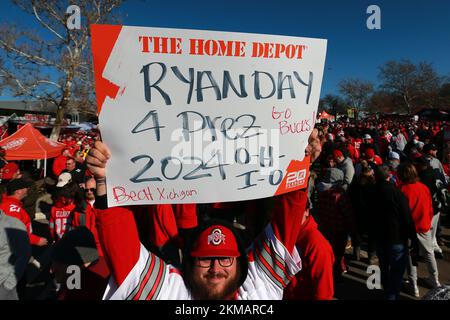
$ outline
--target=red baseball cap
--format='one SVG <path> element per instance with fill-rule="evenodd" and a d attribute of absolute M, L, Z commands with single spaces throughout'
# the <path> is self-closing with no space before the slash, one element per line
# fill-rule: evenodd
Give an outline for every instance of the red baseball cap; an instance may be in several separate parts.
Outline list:
<path fill-rule="evenodd" d="M 226 227 L 222 225 L 212 225 L 201 232 L 195 243 L 191 252 L 191 256 L 196 257 L 237 257 L 241 256 L 236 239 L 232 231 Z"/>

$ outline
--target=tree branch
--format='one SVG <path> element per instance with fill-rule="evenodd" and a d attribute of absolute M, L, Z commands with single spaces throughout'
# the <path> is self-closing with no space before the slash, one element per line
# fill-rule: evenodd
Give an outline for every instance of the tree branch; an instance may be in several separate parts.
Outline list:
<path fill-rule="evenodd" d="M 42 20 L 38 14 L 36 8 L 34 4 L 32 5 L 34 6 L 32 6 L 34 14 L 36 18 L 42 26 L 43 26 L 58 37 L 59 38 L 64 41 L 65 41 L 64 37 L 63 37 L 57 32 Z M 34 1 L 32 2 L 34 3 Z"/>
<path fill-rule="evenodd" d="M 36 55 L 29 54 L 23 51 L 16 48 L 10 44 L 0 39 L 0 46 L 4 48 L 7 51 L 11 51 L 37 64 L 44 66 L 54 66 L 59 67 L 59 65 L 44 58 Z"/>

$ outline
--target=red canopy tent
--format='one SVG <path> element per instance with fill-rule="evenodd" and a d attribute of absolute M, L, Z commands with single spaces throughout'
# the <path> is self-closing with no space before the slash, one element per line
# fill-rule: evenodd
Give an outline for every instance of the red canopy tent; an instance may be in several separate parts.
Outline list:
<path fill-rule="evenodd" d="M 334 121 L 334 119 L 335 117 L 329 114 L 325 111 L 323 111 L 320 116 L 319 119 L 326 119 L 330 121 Z"/>
<path fill-rule="evenodd" d="M 27 123 L 12 135 L 0 141 L 0 146 L 6 150 L 6 160 L 34 160 L 43 159 L 45 160 L 44 169 L 44 176 L 46 176 L 46 159 L 55 157 L 61 154 L 62 150 L 66 147 L 65 144 L 53 141 L 43 135 L 29 123 Z"/>

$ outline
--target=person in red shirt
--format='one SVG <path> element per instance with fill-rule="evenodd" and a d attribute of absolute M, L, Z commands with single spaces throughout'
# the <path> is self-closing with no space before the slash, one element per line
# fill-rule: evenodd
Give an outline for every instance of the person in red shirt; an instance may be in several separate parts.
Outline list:
<path fill-rule="evenodd" d="M 91 178 L 86 181 L 85 186 L 81 190 L 84 194 L 75 197 L 76 205 L 75 210 L 74 208 L 71 224 L 72 227 L 75 228 L 82 226 L 87 227 L 94 237 L 97 246 L 98 254 L 103 257 L 103 253 L 100 244 L 95 220 L 96 218 L 94 206 L 95 200 L 96 184 L 95 179 Z M 77 185 L 73 186 L 73 191 L 75 194 L 79 191 Z"/>
<path fill-rule="evenodd" d="M 69 189 L 64 186 L 59 190 L 57 191 L 55 204 L 52 206 L 50 211 L 49 226 L 50 235 L 55 242 L 59 241 L 62 237 L 68 230 L 71 227 L 68 225 L 71 218 L 72 213 L 75 207 L 74 200 L 70 193 Z"/>
<path fill-rule="evenodd" d="M 433 248 L 432 230 L 431 229 L 433 214 L 432 196 L 429 190 L 423 183 L 419 182 L 419 177 L 416 169 L 412 163 L 409 163 L 399 165 L 398 175 L 402 183 L 401 190 L 406 197 L 408 201 L 412 216 L 415 225 L 417 236 L 421 250 L 424 252 L 425 258 L 430 275 L 429 282 L 434 287 L 440 286 L 438 275 L 438 269 Z M 414 290 L 414 294 L 418 297 L 417 276 L 417 267 L 413 265 L 411 259 L 409 259 L 408 274 Z"/>
<path fill-rule="evenodd" d="M 347 149 L 350 157 L 353 163 L 354 164 L 358 163 L 360 159 L 360 156 L 359 149 L 357 149 L 354 145 L 354 144 L 349 141 L 347 141 L 346 146 Z"/>
<path fill-rule="evenodd" d="M 183 261 L 184 266 L 182 275 L 175 269 L 165 265 L 161 259 L 145 251 L 140 244 L 131 209 L 118 207 L 106 208 L 105 167 L 110 154 L 106 146 L 98 141 L 87 157 L 87 163 L 97 180 L 97 197 L 95 205 L 98 211 L 97 224 L 102 245 L 113 276 L 111 283 L 115 288 L 110 287 L 105 298 L 116 299 L 193 299 L 231 299 L 282 298 L 282 291 L 290 277 L 298 271 L 299 257 L 295 245 L 298 235 L 299 223 L 294 223 L 306 208 L 307 190 L 298 190 L 277 197 L 273 209 L 275 213 L 263 236 L 256 240 L 255 244 L 248 252 L 238 243 L 239 236 L 232 226 L 212 222 L 199 229 L 195 240 L 190 243 Z M 311 157 L 312 162 L 321 152 L 310 146 L 312 154 L 316 157 Z M 317 140 L 317 131 L 311 139 Z"/>
<path fill-rule="evenodd" d="M 331 300 L 334 295 L 333 268 L 334 260 L 334 255 L 331 246 L 318 229 L 317 224 L 312 216 L 306 211 L 301 224 L 301 228 L 297 239 L 296 246 L 301 250 L 299 250 L 302 261 L 302 269 L 291 281 L 284 291 L 283 299 L 288 300 Z"/>
<path fill-rule="evenodd" d="M 367 161 L 371 161 L 375 163 L 377 165 L 382 165 L 383 163 L 382 159 L 377 155 L 375 153 L 374 149 L 370 148 L 367 148 L 364 152 L 364 156 Z"/>
<path fill-rule="evenodd" d="M 54 159 L 52 170 L 55 176 L 58 177 L 62 172 L 62 171 L 66 169 L 66 162 L 67 160 L 70 156 L 70 150 L 67 148 L 65 148 L 59 156 Z"/>
<path fill-rule="evenodd" d="M 10 161 L 12 162 L 8 162 L 1 168 L 0 173 L 0 178 L 3 182 L 7 182 L 20 176 L 20 171 L 19 167 L 17 163 Z"/>
<path fill-rule="evenodd" d="M 45 246 L 48 242 L 46 238 L 40 237 L 32 233 L 32 229 L 30 217 L 23 207 L 22 200 L 27 196 L 28 190 L 32 184 L 32 182 L 21 178 L 19 179 L 15 179 L 9 182 L 6 187 L 7 191 L 6 196 L 2 198 L 2 201 L 0 205 L 0 209 L 4 211 L 6 215 L 16 218 L 23 222 L 27 230 L 30 240 L 31 245 L 41 246 Z"/>
<path fill-rule="evenodd" d="M 389 138 L 389 137 L 386 131 L 383 131 L 378 140 L 379 154 L 382 156 L 380 157 L 386 158 L 388 154 L 389 150 L 388 148 L 390 143 Z"/>

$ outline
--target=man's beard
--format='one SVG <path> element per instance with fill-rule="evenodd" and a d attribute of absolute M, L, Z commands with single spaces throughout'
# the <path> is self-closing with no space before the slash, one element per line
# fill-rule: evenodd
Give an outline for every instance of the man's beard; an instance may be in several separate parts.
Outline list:
<path fill-rule="evenodd" d="M 207 290 L 202 283 L 198 282 L 197 283 L 193 277 L 193 273 L 189 269 L 185 274 L 185 282 L 187 286 L 195 300 L 224 300 L 229 298 L 234 293 L 238 290 L 239 283 L 241 275 L 240 264 L 238 261 L 236 273 L 234 277 L 227 279 L 227 282 L 225 286 L 220 292 Z"/>

